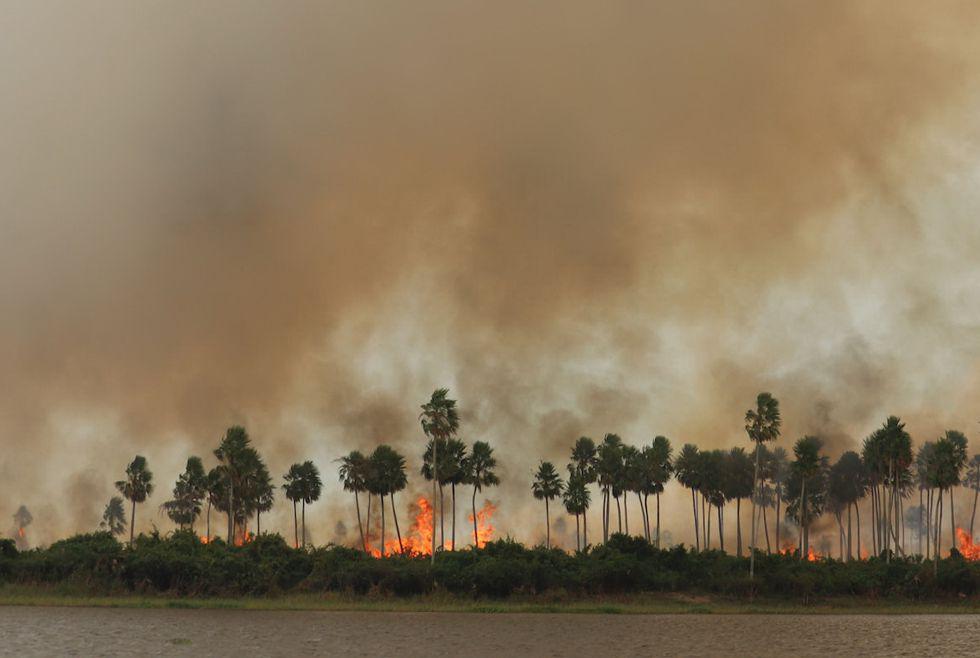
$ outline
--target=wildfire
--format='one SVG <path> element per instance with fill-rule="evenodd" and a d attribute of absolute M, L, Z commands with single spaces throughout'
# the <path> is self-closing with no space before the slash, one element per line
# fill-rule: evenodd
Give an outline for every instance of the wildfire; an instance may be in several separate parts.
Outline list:
<path fill-rule="evenodd" d="M 402 536 L 401 547 L 406 554 L 431 555 L 432 551 L 433 531 L 433 509 L 431 503 L 424 497 L 419 497 L 413 506 L 416 511 L 414 519 L 407 533 Z M 494 529 L 491 521 L 497 507 L 486 501 L 483 508 L 476 513 L 477 537 L 481 546 L 493 539 Z M 390 539 L 386 538 L 384 549 L 384 555 L 398 554 L 400 550 L 397 536 Z M 369 550 L 374 557 L 382 557 L 381 549 L 369 544 Z M 468 534 L 473 522 L 473 514 L 467 516 L 470 525 L 461 531 Z M 446 539 L 444 549 L 451 550 L 453 546 L 451 540 Z M 457 528 L 457 533 L 462 529 Z"/>
<path fill-rule="evenodd" d="M 202 544 L 209 544 L 211 541 L 210 537 L 204 536 L 200 536 L 199 539 Z"/>
<path fill-rule="evenodd" d="M 980 545 L 976 545 L 968 532 L 961 528 L 957 528 L 956 532 L 958 543 L 958 550 L 965 559 L 972 561 L 976 561 L 980 560 Z"/>
<path fill-rule="evenodd" d="M 18 536 L 23 539 L 25 536 L 25 531 L 23 527 L 19 527 L 21 528 L 18 528 Z"/>
<path fill-rule="evenodd" d="M 806 557 L 807 561 L 811 562 L 815 562 L 824 557 L 824 556 L 814 550 L 811 545 L 808 549 Z M 797 549 L 795 545 L 787 543 L 779 550 L 779 554 L 784 555 L 791 555 L 796 552 Z"/>

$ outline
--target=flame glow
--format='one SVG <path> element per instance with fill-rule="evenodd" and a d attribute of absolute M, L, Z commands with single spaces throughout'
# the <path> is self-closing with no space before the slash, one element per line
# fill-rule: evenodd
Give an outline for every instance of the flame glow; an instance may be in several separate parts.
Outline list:
<path fill-rule="evenodd" d="M 975 544 L 972 538 L 968 532 L 961 528 L 957 528 L 956 532 L 958 543 L 958 550 L 965 559 L 972 561 L 976 561 L 980 560 L 980 545 Z"/>
<path fill-rule="evenodd" d="M 824 556 L 818 552 L 815 551 L 811 545 L 808 549 L 806 559 L 810 562 L 815 562 L 823 558 Z M 779 551 L 779 554 L 784 555 L 792 555 L 796 553 L 797 549 L 796 545 L 787 542 Z"/>
<path fill-rule="evenodd" d="M 402 536 L 401 547 L 406 555 L 431 555 L 432 551 L 433 529 L 433 508 L 429 500 L 424 497 L 419 497 L 412 507 L 415 512 L 414 519 L 407 533 Z M 477 511 L 477 537 L 481 547 L 494 538 L 494 528 L 491 521 L 497 508 L 489 502 L 485 502 L 483 508 Z M 399 555 L 399 543 L 397 536 L 392 539 L 386 539 L 384 546 L 384 555 Z M 382 557 L 381 549 L 373 546 L 373 542 L 369 540 L 368 548 L 373 557 Z M 452 551 L 453 545 L 451 540 L 446 540 L 443 549 Z M 471 529 L 474 515 L 470 514 L 466 516 L 470 524 L 467 529 Z"/>
<path fill-rule="evenodd" d="M 25 536 L 25 531 L 23 527 L 19 528 L 18 529 L 18 536 L 23 539 Z"/>

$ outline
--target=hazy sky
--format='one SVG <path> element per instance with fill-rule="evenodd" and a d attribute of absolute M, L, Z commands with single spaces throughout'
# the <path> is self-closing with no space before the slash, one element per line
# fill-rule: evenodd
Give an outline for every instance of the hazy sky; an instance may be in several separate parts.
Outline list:
<path fill-rule="evenodd" d="M 932 2 L 528 2 L 422 1 L 413 3 L 99 0 L 92 2 L 5 2 L 0 11 L 0 513 L 26 503 L 33 513 L 35 542 L 94 527 L 115 481 L 136 452 L 147 456 L 159 489 L 141 512 L 140 528 L 172 526 L 158 511 L 188 453 L 207 458 L 228 424 L 244 423 L 277 476 L 294 460 L 313 458 L 325 472 L 326 498 L 309 510 L 314 540 L 330 540 L 338 520 L 353 521 L 332 460 L 346 451 L 390 441 L 408 454 L 414 476 L 424 441 L 416 421 L 418 406 L 436 387 L 449 385 L 463 412 L 462 438 L 490 440 L 503 460 L 498 528 L 530 540 L 543 532 L 542 512 L 528 494 L 532 466 L 541 457 L 563 462 L 575 437 L 615 432 L 637 444 L 664 433 L 677 445 L 747 446 L 741 418 L 759 390 L 771 390 L 783 403 L 786 446 L 803 432 L 822 434 L 834 455 L 858 442 L 890 413 L 902 415 L 917 442 L 954 426 L 979 443 L 977 405 L 980 388 L 980 27 L 974 2 Z M 688 525 L 682 491 L 669 487 L 667 527 L 683 539 Z M 283 505 L 269 522 L 284 531 L 289 517 Z"/>

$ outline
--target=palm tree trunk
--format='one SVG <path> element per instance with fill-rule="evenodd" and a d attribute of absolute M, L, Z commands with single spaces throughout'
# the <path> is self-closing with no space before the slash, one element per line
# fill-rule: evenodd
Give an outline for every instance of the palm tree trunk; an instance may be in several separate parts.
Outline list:
<path fill-rule="evenodd" d="M 724 543 L 724 538 L 723 515 L 723 505 L 717 505 L 718 527 L 718 532 L 721 552 L 725 552 Z"/>
<path fill-rule="evenodd" d="M 604 544 L 608 542 L 608 493 L 604 487 L 602 493 L 601 509 L 602 513 L 603 541 Z"/>
<path fill-rule="evenodd" d="M 455 481 L 451 485 L 452 504 L 451 535 L 451 542 L 452 550 L 455 550 L 456 543 L 455 540 L 456 510 Z"/>
<path fill-rule="evenodd" d="M 134 541 L 135 515 L 136 504 L 135 497 L 132 501 L 132 507 L 130 529 L 130 539 L 129 544 L 132 548 Z"/>
<path fill-rule="evenodd" d="M 971 516 L 970 531 L 971 541 L 974 535 L 974 523 L 976 514 L 977 504 L 977 499 L 980 494 L 980 488 L 974 488 L 975 494 L 973 504 L 973 508 Z"/>
<path fill-rule="evenodd" d="M 584 550 L 588 545 L 587 532 L 587 525 L 588 509 L 586 508 L 582 514 L 583 536 L 583 541 L 582 545 Z"/>
<path fill-rule="evenodd" d="M 367 553 L 367 548 L 365 535 L 359 505 L 359 496 L 357 491 L 355 489 L 354 493 L 355 499 L 355 505 L 359 529 L 360 536 L 362 541 L 362 549 Z"/>
<path fill-rule="evenodd" d="M 230 547 L 234 544 L 234 491 L 233 480 L 229 471 L 228 476 L 229 485 L 228 526 L 228 538 L 227 542 Z"/>
<path fill-rule="evenodd" d="M 628 492 L 624 491 L 623 496 L 623 501 L 622 505 L 623 509 L 623 515 L 625 523 L 625 534 L 629 536 L 628 517 Z M 617 502 L 618 505 L 618 499 Z"/>
<path fill-rule="evenodd" d="M 404 549 L 400 533 L 400 529 L 398 521 L 397 516 L 396 506 L 394 496 L 394 492 L 390 493 L 391 501 L 391 506 L 399 547 L 399 554 L 404 553 Z"/>
<path fill-rule="evenodd" d="M 849 562 L 852 558 L 852 522 L 851 509 L 852 505 L 850 502 L 847 507 L 847 559 Z"/>
<path fill-rule="evenodd" d="M 294 516 L 294 548 L 299 548 L 299 531 L 297 511 L 297 501 L 293 500 Z"/>
<path fill-rule="evenodd" d="M 210 533 L 210 520 L 211 506 L 212 506 L 210 498 L 209 498 L 207 510 L 207 525 L 206 529 L 207 533 L 207 539 L 209 543 L 211 538 Z"/>
<path fill-rule="evenodd" d="M 580 523 L 579 514 L 577 513 L 575 514 L 576 524 L 576 548 L 577 552 L 581 552 L 580 529 Z"/>
<path fill-rule="evenodd" d="M 307 536 L 305 524 L 305 508 L 306 502 L 305 497 L 302 502 L 302 544 L 305 549 L 307 542 Z"/>
<path fill-rule="evenodd" d="M 923 514 L 923 490 L 921 486 L 919 488 L 919 497 L 920 501 L 918 517 L 918 525 L 917 529 L 918 539 L 917 543 L 918 553 L 921 557 L 922 553 L 922 536 Z"/>
<path fill-rule="evenodd" d="M 614 496 L 617 507 L 617 511 L 618 531 L 621 535 L 623 531 L 622 513 L 619 496 Z"/>
<path fill-rule="evenodd" d="M 660 495 L 659 491 L 656 495 L 656 504 L 657 524 L 656 545 L 658 549 L 661 548 L 661 524 L 660 501 Z"/>
<path fill-rule="evenodd" d="M 758 480 L 760 460 L 760 449 L 761 443 L 756 441 L 754 472 L 752 498 L 752 519 L 750 539 L 750 579 L 754 579 L 754 559 L 756 530 L 756 509 L 758 493 Z"/>
<path fill-rule="evenodd" d="M 741 498 L 736 498 L 736 515 L 737 537 L 737 554 L 740 558 L 742 554 L 741 520 L 740 513 L 740 504 Z"/>
<path fill-rule="evenodd" d="M 436 491 L 438 480 L 438 466 L 437 449 L 438 443 L 437 436 L 433 436 L 433 459 L 432 464 L 433 470 L 432 519 L 432 544 L 431 563 L 434 564 L 436 549 L 436 512 L 435 508 L 436 502 Z"/>
<path fill-rule="evenodd" d="M 549 499 L 545 496 L 546 514 L 546 547 L 550 550 L 550 522 L 549 503 Z"/>
<path fill-rule="evenodd" d="M 856 501 L 854 505 L 856 517 L 857 541 L 856 546 L 858 559 L 863 559 L 861 556 L 861 528 L 860 511 L 860 507 Z"/>
<path fill-rule="evenodd" d="M 770 532 L 768 526 L 768 517 L 765 505 L 762 508 L 762 517 L 765 537 L 766 539 L 767 554 L 770 554 L 772 551 L 770 540 Z"/>
<path fill-rule="evenodd" d="M 926 558 L 929 559 L 932 553 L 932 548 L 934 544 L 932 533 L 933 507 L 933 498 L 932 489 L 931 487 L 927 490 L 926 499 L 927 510 L 926 523 Z"/>
<path fill-rule="evenodd" d="M 445 534 L 444 511 L 444 487 L 440 482 L 439 489 L 439 499 L 440 531 L 440 544 L 443 549 L 445 546 Z"/>
<path fill-rule="evenodd" d="M 780 514 L 781 510 L 781 489 L 782 485 L 777 486 L 776 505 L 776 525 L 775 529 L 776 549 L 778 552 L 781 548 L 780 541 L 780 536 L 781 518 Z"/>
<path fill-rule="evenodd" d="M 383 492 L 379 496 L 381 511 L 381 542 L 380 540 L 381 557 L 385 557 L 386 552 L 385 541 L 385 508 L 384 504 L 385 496 Z M 304 518 L 304 542 L 305 540 L 305 516 Z"/>
<path fill-rule="evenodd" d="M 261 533 L 261 525 L 260 521 L 261 515 L 261 511 L 257 509 L 256 513 L 257 529 L 256 535 L 260 535 Z"/>
<path fill-rule="evenodd" d="M 478 526 L 477 521 L 477 517 L 475 505 L 475 499 L 477 491 L 476 485 L 474 486 L 472 496 L 472 504 L 474 541 L 474 546 L 479 549 Z"/>
<path fill-rule="evenodd" d="M 806 506 L 806 477 L 801 477 L 801 506 L 800 510 L 802 542 L 800 552 L 801 552 L 800 559 L 805 560 L 808 554 L 809 545 L 808 544 L 808 518 Z"/>
<path fill-rule="evenodd" d="M 693 487 L 691 489 L 694 526 L 694 534 L 696 546 L 696 550 L 700 553 L 700 535 L 697 504 L 695 491 Z"/>
<path fill-rule="evenodd" d="M 368 493 L 368 502 L 367 506 L 365 522 L 367 537 L 368 539 L 372 539 L 372 543 L 373 545 L 373 539 L 371 536 L 370 517 L 371 513 L 372 497 L 370 491 Z M 435 526 L 433 523 L 433 537 L 435 534 Z M 433 502 L 433 511 L 435 508 L 435 502 Z M 367 545 L 370 547 L 372 545 Z"/>
<path fill-rule="evenodd" d="M 953 488 L 951 485 L 949 488 L 951 533 L 951 546 L 954 547 L 957 545 L 956 534 L 956 528 L 954 516 L 954 499 Z"/>
<path fill-rule="evenodd" d="M 706 509 L 705 513 L 706 519 L 706 529 L 705 546 L 706 550 L 710 550 L 711 536 L 711 516 L 710 503 Z"/>

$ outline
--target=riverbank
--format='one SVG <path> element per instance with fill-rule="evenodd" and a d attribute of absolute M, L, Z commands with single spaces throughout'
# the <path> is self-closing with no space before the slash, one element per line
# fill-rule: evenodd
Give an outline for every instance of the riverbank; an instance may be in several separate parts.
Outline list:
<path fill-rule="evenodd" d="M 805 603 L 771 598 L 747 601 L 709 595 L 654 594 L 616 597 L 577 598 L 535 597 L 492 600 L 467 599 L 450 595 L 431 595 L 403 598 L 341 595 L 292 594 L 279 596 L 213 597 L 182 597 L 130 594 L 92 595 L 68 588 L 0 585 L 0 606 L 86 607 L 156 609 L 212 609 L 290 611 L 490 613 L 653 614 L 957 614 L 980 614 L 980 599 L 964 599 L 928 602 L 897 599 L 868 600 L 859 598 L 835 597 Z"/>

